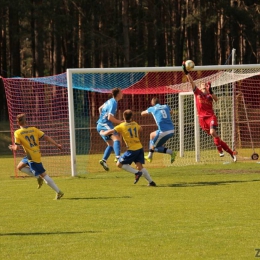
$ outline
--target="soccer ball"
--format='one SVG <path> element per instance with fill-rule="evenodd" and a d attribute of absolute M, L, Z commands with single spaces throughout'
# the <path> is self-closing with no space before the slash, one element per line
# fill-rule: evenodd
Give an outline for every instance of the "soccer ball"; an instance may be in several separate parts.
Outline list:
<path fill-rule="evenodd" d="M 191 60 L 186 60 L 185 63 L 186 70 L 189 71 L 193 70 L 195 66 L 194 62 Z"/>

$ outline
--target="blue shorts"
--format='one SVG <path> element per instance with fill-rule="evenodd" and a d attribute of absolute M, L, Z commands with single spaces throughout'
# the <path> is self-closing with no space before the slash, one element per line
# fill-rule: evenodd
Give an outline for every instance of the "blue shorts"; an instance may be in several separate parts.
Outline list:
<path fill-rule="evenodd" d="M 100 134 L 101 129 L 102 130 L 106 131 L 109 130 L 114 129 L 114 127 L 112 123 L 110 124 L 97 124 L 97 130 L 100 135 L 105 142 L 109 141 L 107 140 L 112 140 L 110 136 L 105 136 Z M 119 134 L 115 131 L 113 135 L 117 135 Z"/>
<path fill-rule="evenodd" d="M 120 155 L 119 162 L 122 164 L 129 164 L 129 166 L 132 162 L 136 163 L 138 162 L 142 164 L 146 163 L 145 162 L 144 157 L 144 151 L 142 147 L 141 149 L 133 151 L 134 150 L 127 150 L 121 157 Z"/>
<path fill-rule="evenodd" d="M 21 161 L 26 164 L 29 165 L 30 169 L 31 172 L 36 176 L 37 176 L 45 172 L 46 171 L 43 166 L 42 163 L 38 163 L 30 161 L 29 161 L 27 157 L 24 157 Z"/>
<path fill-rule="evenodd" d="M 25 157 L 20 161 L 23 162 L 25 165 L 26 163 L 29 167 L 28 159 L 27 156 Z"/>
<path fill-rule="evenodd" d="M 174 130 L 171 130 L 163 132 L 159 130 L 156 131 L 156 135 L 155 137 L 152 141 L 153 144 L 156 149 L 156 147 L 160 147 L 162 146 L 166 143 L 168 139 L 172 138 L 174 135 Z"/>

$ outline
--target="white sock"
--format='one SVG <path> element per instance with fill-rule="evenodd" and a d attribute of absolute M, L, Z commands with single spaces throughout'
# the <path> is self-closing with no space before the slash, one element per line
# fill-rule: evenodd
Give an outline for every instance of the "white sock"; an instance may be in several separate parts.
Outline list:
<path fill-rule="evenodd" d="M 44 178 L 45 183 L 58 193 L 60 190 L 59 189 L 52 179 L 47 175 L 46 175 L 42 178 Z"/>
<path fill-rule="evenodd" d="M 20 169 L 20 171 L 29 175 L 35 177 L 33 173 L 31 172 L 29 167 L 22 167 L 24 168 Z"/>
<path fill-rule="evenodd" d="M 123 164 L 122 169 L 124 169 L 124 170 L 134 174 L 136 174 L 138 171 L 130 166 L 129 164 Z"/>
<path fill-rule="evenodd" d="M 153 152 L 149 152 L 147 157 L 150 158 L 154 157 L 153 156 Z"/>
<path fill-rule="evenodd" d="M 141 171 L 142 171 L 144 179 L 145 178 L 150 184 L 152 181 L 152 179 L 148 172 L 144 167 Z"/>

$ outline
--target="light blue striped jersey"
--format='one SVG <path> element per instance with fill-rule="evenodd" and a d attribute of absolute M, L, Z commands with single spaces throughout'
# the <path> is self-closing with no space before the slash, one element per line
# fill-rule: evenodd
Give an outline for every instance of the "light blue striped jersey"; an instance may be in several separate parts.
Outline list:
<path fill-rule="evenodd" d="M 163 132 L 171 130 L 174 130 L 174 125 L 171 119 L 170 108 L 168 105 L 163 105 L 157 104 L 153 106 L 148 108 L 147 111 L 147 112 L 152 114 L 158 127 L 158 131 L 159 130 Z"/>
<path fill-rule="evenodd" d="M 111 98 L 105 102 L 103 107 L 102 108 L 101 113 L 97 122 L 97 123 L 102 124 L 111 124 L 111 121 L 108 120 L 108 115 L 111 114 L 113 116 L 115 116 L 117 109 L 117 102 L 115 98 Z"/>

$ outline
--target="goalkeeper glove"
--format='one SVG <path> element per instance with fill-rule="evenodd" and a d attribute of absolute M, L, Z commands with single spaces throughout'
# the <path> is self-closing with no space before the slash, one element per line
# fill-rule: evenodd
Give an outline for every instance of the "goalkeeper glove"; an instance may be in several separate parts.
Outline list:
<path fill-rule="evenodd" d="M 189 73 L 186 68 L 185 61 L 183 61 L 182 64 L 182 68 L 185 74 L 186 75 L 190 74 Z"/>
<path fill-rule="evenodd" d="M 212 95 L 213 93 L 214 95 L 214 93 L 211 86 L 211 82 L 208 82 L 207 85 L 208 92 Z"/>

